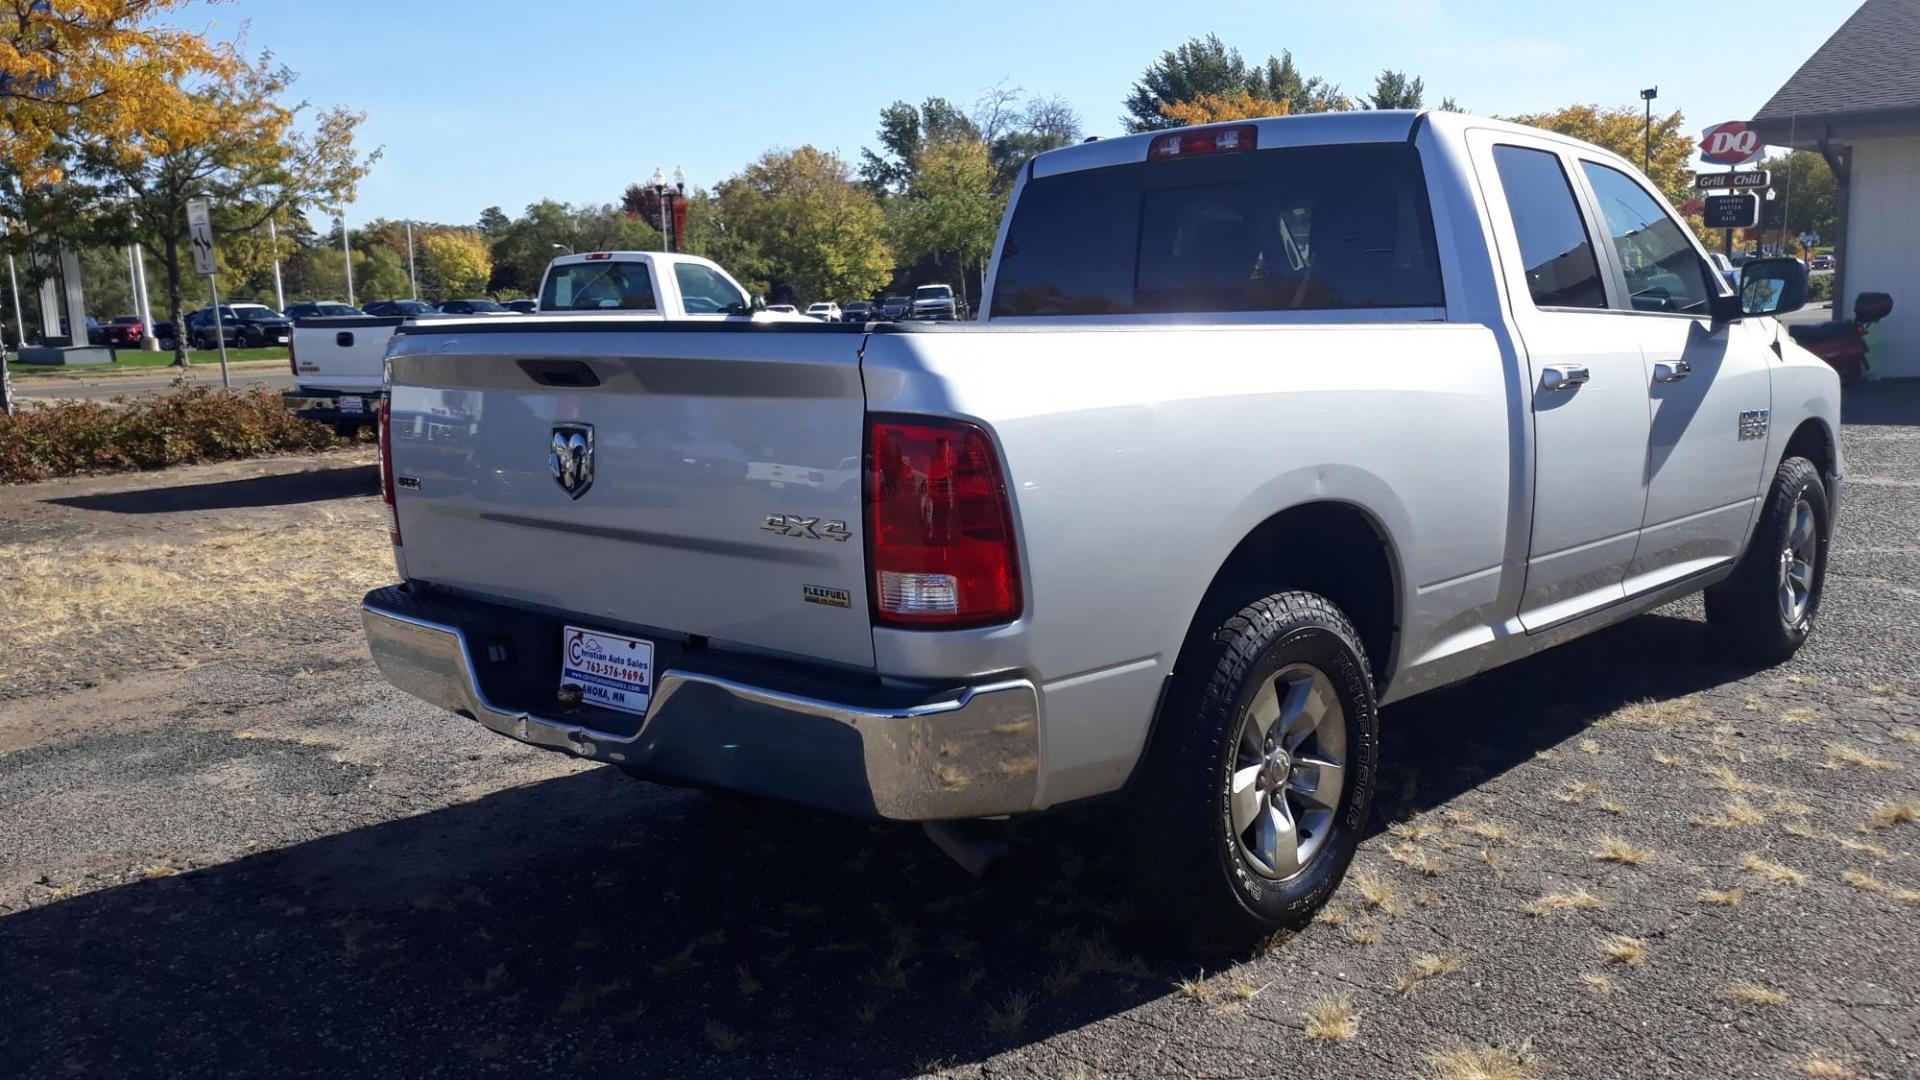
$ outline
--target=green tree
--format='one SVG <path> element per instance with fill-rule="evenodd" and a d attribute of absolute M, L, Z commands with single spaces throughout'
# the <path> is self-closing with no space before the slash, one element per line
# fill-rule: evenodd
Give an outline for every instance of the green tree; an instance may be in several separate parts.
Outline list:
<path fill-rule="evenodd" d="M 1549 112 L 1513 116 L 1504 118 L 1516 123 L 1547 129 L 1603 147 L 1639 166 L 1646 151 L 1646 123 L 1642 109 L 1631 106 L 1605 107 L 1587 104 L 1577 104 Z M 1692 177 L 1693 140 L 1683 131 L 1684 114 L 1678 110 L 1664 116 L 1656 115 L 1652 119 L 1650 167 L 1646 174 L 1676 206 L 1688 200 Z"/>
<path fill-rule="evenodd" d="M 1376 77 L 1374 91 L 1365 98 L 1366 107 L 1377 110 L 1392 109 L 1419 109 L 1423 107 L 1424 81 L 1418 77 L 1409 78 L 1404 72 L 1386 69 Z"/>
<path fill-rule="evenodd" d="M 420 285 L 424 297 L 437 302 L 458 297 L 474 297 L 486 291 L 492 271 L 492 260 L 486 240 L 478 231 L 449 229 L 434 232 L 424 237 L 415 236 Z"/>
<path fill-rule="evenodd" d="M 1164 53 L 1144 71 L 1125 101 L 1126 116 L 1121 119 L 1131 133 L 1179 126 L 1165 110 L 1205 96 L 1220 101 L 1237 100 L 1243 93 L 1260 102 L 1285 102 L 1292 113 L 1330 111 L 1351 107 L 1336 86 L 1316 77 L 1303 76 L 1287 51 L 1259 66 L 1249 66 L 1239 51 L 1226 46 L 1216 35 L 1194 38 Z"/>
<path fill-rule="evenodd" d="M 1808 233 L 1816 233 L 1829 242 L 1837 233 L 1836 218 L 1837 183 L 1831 168 L 1817 151 L 1795 150 L 1789 154 L 1766 159 L 1761 165 L 1769 171 L 1774 198 L 1761 203 L 1761 228 L 1778 234 L 1777 240 L 1793 239 Z"/>
<path fill-rule="evenodd" d="M 996 177 L 987 146 L 979 141 L 954 140 L 925 146 L 903 197 L 895 203 L 892 230 L 898 251 L 911 262 L 926 257 L 951 260 L 956 294 L 965 295 L 968 269 L 976 266 L 984 270 L 1005 204 L 1006 193 L 996 188 Z"/>
<path fill-rule="evenodd" d="M 959 140 L 980 140 L 982 136 L 979 126 L 962 110 L 944 97 L 932 96 L 917 108 L 906 101 L 897 101 L 881 111 L 878 137 L 882 150 L 863 149 L 860 173 L 863 181 L 877 193 L 896 193 L 905 187 L 922 147 L 929 143 Z"/>
<path fill-rule="evenodd" d="M 488 285 L 489 292 L 510 289 L 530 294 L 538 289 L 548 263 L 559 254 L 600 250 L 659 250 L 661 243 L 659 233 L 648 223 L 611 205 L 576 206 L 551 199 L 534 203 L 491 238 L 492 273 Z"/>
<path fill-rule="evenodd" d="M 489 206 L 480 213 L 477 223 L 477 228 L 482 234 L 490 239 L 498 237 L 511 225 L 511 220 L 499 206 Z"/>
<path fill-rule="evenodd" d="M 719 218 L 736 243 L 765 260 L 767 281 L 776 288 L 785 287 L 799 303 L 867 296 L 890 280 L 891 266 L 881 206 L 872 193 L 854 182 L 849 166 L 837 156 L 808 145 L 792 151 L 770 151 L 719 188 Z"/>

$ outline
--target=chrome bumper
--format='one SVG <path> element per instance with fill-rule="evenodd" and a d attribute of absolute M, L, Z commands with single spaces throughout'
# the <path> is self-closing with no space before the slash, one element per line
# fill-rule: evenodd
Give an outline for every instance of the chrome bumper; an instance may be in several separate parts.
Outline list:
<path fill-rule="evenodd" d="M 779 798 L 832 811 L 900 820 L 943 820 L 999 816 L 1027 811 L 1035 802 L 1039 757 L 1038 698 L 1034 684 L 1021 678 L 998 681 L 897 705 L 854 704 L 760 686 L 722 675 L 674 666 L 656 674 L 653 697 L 635 735 L 619 735 L 523 710 L 498 707 L 482 691 L 466 634 L 457 626 L 379 604 L 375 598 L 396 592 L 378 589 L 363 606 L 363 619 L 373 659 L 385 677 L 398 688 L 524 743 L 618 766 L 643 778 L 710 786 Z"/>

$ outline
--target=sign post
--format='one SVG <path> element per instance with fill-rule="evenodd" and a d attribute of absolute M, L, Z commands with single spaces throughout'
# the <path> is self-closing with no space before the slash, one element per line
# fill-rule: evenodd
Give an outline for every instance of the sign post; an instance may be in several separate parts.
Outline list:
<path fill-rule="evenodd" d="M 211 311 L 219 353 L 223 388 L 231 388 L 227 351 L 224 336 L 224 322 L 217 286 L 217 262 L 208 204 L 202 197 L 188 200 L 187 211 L 191 245 L 196 272 L 208 278 L 212 303 Z M 185 331 L 185 327 L 175 327 L 176 339 Z"/>

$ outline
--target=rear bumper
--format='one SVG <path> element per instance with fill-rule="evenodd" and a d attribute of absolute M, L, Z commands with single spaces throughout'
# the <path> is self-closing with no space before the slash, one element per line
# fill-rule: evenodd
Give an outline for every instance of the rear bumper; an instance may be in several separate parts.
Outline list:
<path fill-rule="evenodd" d="M 613 765 L 646 779 L 729 789 L 855 815 L 901 820 L 944 820 L 998 816 L 1028 811 L 1036 799 L 1039 758 L 1038 694 L 1031 681 L 1015 678 L 947 688 L 881 686 L 875 681 L 744 657 L 683 650 L 659 663 L 649 708 L 632 733 L 596 730 L 592 707 L 570 709 L 551 700 L 538 711 L 489 699 L 472 644 L 480 620 L 501 608 L 392 586 L 367 595 L 362 615 L 373 659 L 385 677 L 398 688 L 523 743 Z M 509 666 L 518 649 L 502 651 Z"/>
<path fill-rule="evenodd" d="M 326 423 L 358 423 L 370 425 L 376 422 L 378 404 L 385 399 L 381 391 L 360 392 L 317 389 L 286 390 L 282 395 L 283 404 L 298 417 Z M 360 406 L 357 410 L 343 407 L 343 399 L 359 399 Z"/>

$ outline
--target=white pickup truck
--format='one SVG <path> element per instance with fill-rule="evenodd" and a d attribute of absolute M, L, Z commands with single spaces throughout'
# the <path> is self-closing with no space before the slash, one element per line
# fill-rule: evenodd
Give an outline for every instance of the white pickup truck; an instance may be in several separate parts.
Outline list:
<path fill-rule="evenodd" d="M 747 292 L 717 264 L 695 256 L 652 252 L 610 251 L 564 255 L 551 261 L 543 277 L 538 310 L 543 313 L 597 314 L 625 319 L 716 321 L 741 318 L 776 319 L 780 316 L 757 313 Z M 384 400 L 383 361 L 395 330 L 410 319 L 464 317 L 417 301 L 397 301 L 390 305 L 416 308 L 397 315 L 300 318 L 295 321 L 289 349 L 295 384 L 282 398 L 301 417 L 331 424 L 345 435 L 373 423 L 379 403 Z M 503 309 L 497 312 L 466 312 L 465 317 L 504 318 L 510 314 Z M 455 301 L 446 306 L 473 306 L 474 301 Z"/>
<path fill-rule="evenodd" d="M 997 241 L 981 322 L 972 324 L 644 325 L 542 318 L 404 326 L 393 348 L 383 463 L 400 584 L 369 593 L 362 609 L 374 659 L 395 685 L 510 737 L 662 781 L 730 789 L 863 815 L 944 823 L 1025 814 L 1115 796 L 1144 881 L 1173 917 L 1236 940 L 1304 921 L 1338 884 L 1365 828 L 1379 752 L 1376 711 L 1704 589 L 1711 632 L 1746 657 L 1777 662 L 1804 642 L 1818 613 L 1841 476 L 1837 377 L 1768 317 L 1801 304 L 1806 272 L 1790 259 L 1749 262 L 1736 295 L 1664 198 L 1616 154 L 1540 130 L 1445 113 L 1368 112 L 1267 119 L 1111 139 L 1044 153 L 1025 169 Z"/>

